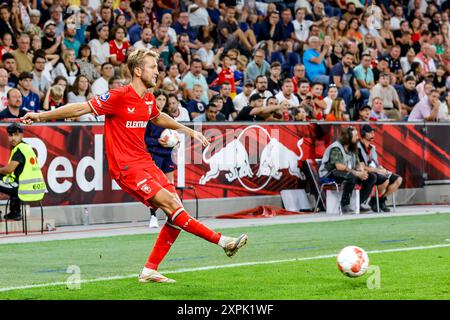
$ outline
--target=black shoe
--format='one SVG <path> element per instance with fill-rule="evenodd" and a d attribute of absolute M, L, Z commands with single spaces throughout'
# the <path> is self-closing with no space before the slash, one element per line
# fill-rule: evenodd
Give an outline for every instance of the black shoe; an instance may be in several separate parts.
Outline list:
<path fill-rule="evenodd" d="M 22 219 L 22 216 L 20 212 L 11 212 L 8 214 L 4 215 L 4 219 L 7 220 L 15 220 L 17 221 Z"/>
<path fill-rule="evenodd" d="M 386 196 L 385 198 L 384 196 L 380 198 L 380 209 L 384 212 L 390 212 L 391 210 L 387 207 L 386 202 Z"/>
<path fill-rule="evenodd" d="M 372 197 L 369 202 L 369 205 L 372 211 L 374 212 L 378 212 L 377 203 L 376 198 L 374 197 Z M 381 209 L 381 202 L 380 204 L 380 211 Z"/>

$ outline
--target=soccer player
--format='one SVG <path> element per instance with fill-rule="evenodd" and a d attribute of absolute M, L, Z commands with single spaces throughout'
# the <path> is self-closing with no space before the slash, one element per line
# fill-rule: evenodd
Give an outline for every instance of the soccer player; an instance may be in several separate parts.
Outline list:
<path fill-rule="evenodd" d="M 139 49 L 129 54 L 127 64 L 133 78 L 129 85 L 112 90 L 100 96 L 96 96 L 87 102 L 69 104 L 55 110 L 39 113 L 29 113 L 21 119 L 26 124 L 54 119 L 62 119 L 76 117 L 93 112 L 96 116 L 105 115 L 105 144 L 110 173 L 122 189 L 146 205 L 162 209 L 169 218 L 162 228 L 146 264 L 138 278 L 139 282 L 176 282 L 159 273 L 157 269 L 181 231 L 184 230 L 222 247 L 227 255 L 231 257 L 247 242 L 247 235 L 243 234 L 237 238 L 227 237 L 210 229 L 187 213 L 177 195 L 174 185 L 168 182 L 167 178 L 153 162 L 144 142 L 144 135 L 148 120 L 158 126 L 184 132 L 194 139 L 201 142 L 204 147 L 210 143 L 200 132 L 191 129 L 177 122 L 167 115 L 158 110 L 154 96 L 147 89 L 155 87 L 158 74 L 158 54 L 152 50 Z"/>

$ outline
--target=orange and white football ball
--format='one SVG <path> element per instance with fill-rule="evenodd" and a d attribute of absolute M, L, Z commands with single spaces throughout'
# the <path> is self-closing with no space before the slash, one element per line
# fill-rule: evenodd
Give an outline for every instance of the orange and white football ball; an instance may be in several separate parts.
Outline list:
<path fill-rule="evenodd" d="M 341 272 L 349 277 L 359 277 L 365 274 L 369 266 L 369 258 L 367 254 L 363 249 L 356 246 L 347 246 L 341 250 L 337 257 L 337 266 Z"/>
<path fill-rule="evenodd" d="M 177 133 L 175 130 L 167 129 L 166 129 L 161 133 L 160 138 L 164 141 L 165 141 L 168 147 L 175 147 L 179 142 L 179 138 Z"/>

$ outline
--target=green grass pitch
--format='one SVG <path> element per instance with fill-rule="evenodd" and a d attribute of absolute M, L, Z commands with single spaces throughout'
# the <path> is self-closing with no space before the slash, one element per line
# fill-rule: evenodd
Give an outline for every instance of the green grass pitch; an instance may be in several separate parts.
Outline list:
<path fill-rule="evenodd" d="M 124 236 L 0 245 L 1 272 L 0 277 L 0 299 L 231 299 L 446 299 L 450 299 L 450 214 L 435 214 L 430 215 L 324 222 L 302 223 L 219 230 L 228 235 L 238 235 L 245 231 L 249 236 L 249 243 L 233 258 L 227 258 L 220 248 L 183 232 L 159 269 L 178 282 L 174 284 L 138 283 L 136 276 L 140 271 L 156 238 L 156 234 Z M 369 252 L 371 265 L 378 267 L 380 272 L 367 274 L 359 278 L 347 278 L 338 271 L 334 255 L 347 245 L 357 245 Z M 102 281 L 82 282 L 79 289 L 68 289 L 65 283 L 71 274 L 66 273 L 68 266 L 78 266 L 82 281 L 103 278 Z M 64 284 L 9 290 L 4 289 L 59 282 Z M 422 246 L 421 250 L 403 250 Z"/>

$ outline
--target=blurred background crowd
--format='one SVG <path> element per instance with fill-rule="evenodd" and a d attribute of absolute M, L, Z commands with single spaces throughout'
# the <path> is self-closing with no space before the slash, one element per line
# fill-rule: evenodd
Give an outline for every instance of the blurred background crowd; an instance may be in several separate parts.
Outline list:
<path fill-rule="evenodd" d="M 180 121 L 448 121 L 450 104 L 450 22 L 450 1 L 436 0 L 335 0 L 195 0 L 189 1 L 165 0 L 2 0 L 0 9 L 0 122 L 19 117 L 29 111 L 41 111 L 56 108 L 68 103 L 84 101 L 130 82 L 131 76 L 126 64 L 128 54 L 139 47 L 160 52 L 159 75 L 154 92 L 159 108 Z M 69 121 L 103 121 L 93 114 Z"/>

